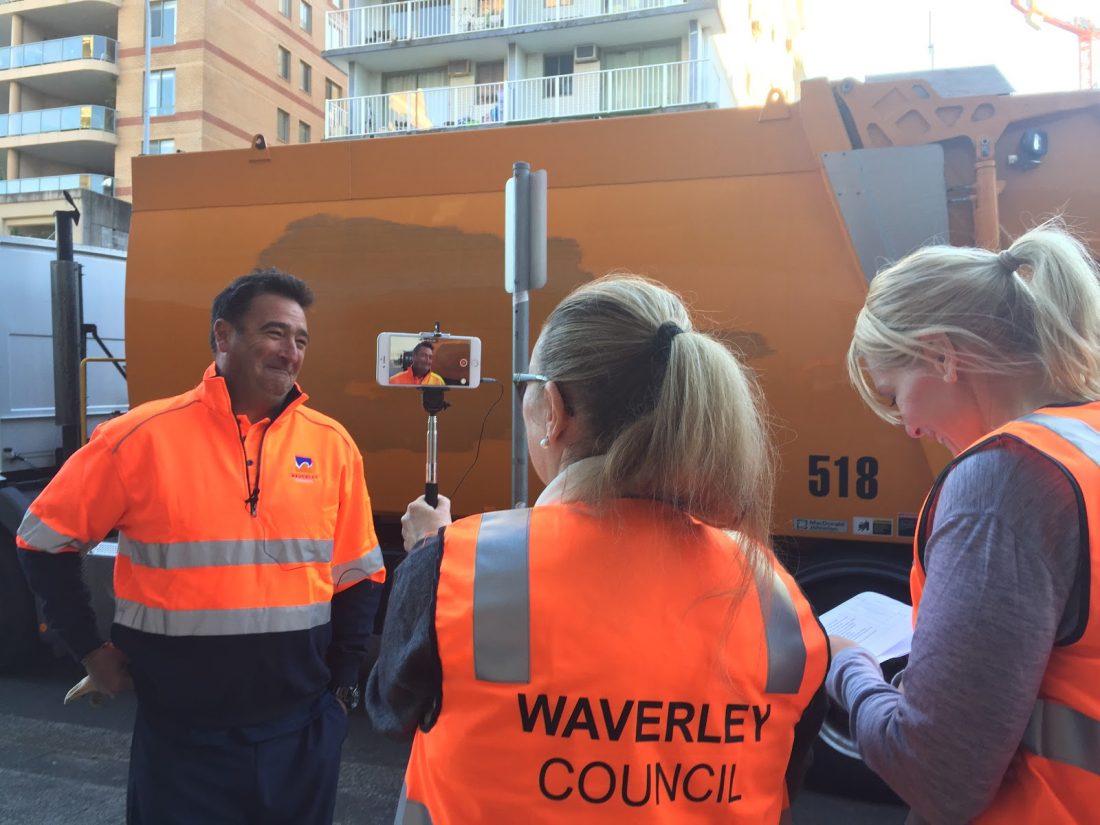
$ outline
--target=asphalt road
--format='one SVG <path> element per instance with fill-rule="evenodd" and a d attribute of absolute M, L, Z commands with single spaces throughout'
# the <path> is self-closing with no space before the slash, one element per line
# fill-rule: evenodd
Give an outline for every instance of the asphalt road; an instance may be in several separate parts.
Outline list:
<path fill-rule="evenodd" d="M 64 707 L 61 701 L 67 689 L 83 674 L 79 667 L 63 660 L 45 659 L 21 676 L 0 677 L 0 825 L 116 825 L 123 822 L 130 732 L 135 705 L 132 696 L 123 696 L 97 709 L 84 703 Z M 389 825 L 392 821 L 409 746 L 396 744 L 374 732 L 366 716 L 356 713 L 344 751 L 335 821 L 340 825 Z M 807 792 L 800 796 L 793 809 L 795 825 L 902 825 L 906 811 L 897 807 L 865 804 Z"/>

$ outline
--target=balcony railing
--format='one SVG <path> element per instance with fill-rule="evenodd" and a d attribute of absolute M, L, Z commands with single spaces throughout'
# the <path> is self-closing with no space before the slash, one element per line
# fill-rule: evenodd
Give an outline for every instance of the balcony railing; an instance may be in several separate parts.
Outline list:
<path fill-rule="evenodd" d="M 7 137 L 76 130 L 94 129 L 115 132 L 115 110 L 107 107 L 90 105 L 76 105 L 52 109 L 36 110 L 0 115 L 0 137 Z"/>
<path fill-rule="evenodd" d="M 17 46 L 0 47 L 0 70 L 42 65 L 82 59 L 92 59 L 115 63 L 117 52 L 117 41 L 109 37 L 89 35 L 79 35 L 63 38 L 22 44 Z"/>
<path fill-rule="evenodd" d="M 711 61 L 697 60 L 465 86 L 434 88 L 328 101 L 326 107 L 326 138 L 378 135 L 569 117 L 578 117 L 690 105 L 714 104 L 718 102 L 719 77 Z"/>
<path fill-rule="evenodd" d="M 113 178 L 107 175 L 74 173 L 73 174 L 6 180 L 0 180 L 0 196 L 8 195 L 60 191 L 75 189 L 86 189 L 100 194 L 113 195 Z"/>
<path fill-rule="evenodd" d="M 687 0 L 404 0 L 395 2 L 327 12 L 326 18 L 326 49 L 331 50 L 459 34 L 473 31 L 494 30 L 588 18 L 683 5 Z"/>

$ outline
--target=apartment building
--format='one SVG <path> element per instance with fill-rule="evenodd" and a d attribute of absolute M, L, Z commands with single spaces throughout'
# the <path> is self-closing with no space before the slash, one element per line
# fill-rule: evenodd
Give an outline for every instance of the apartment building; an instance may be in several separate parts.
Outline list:
<path fill-rule="evenodd" d="M 795 38 L 802 24 L 802 0 L 401 0 L 394 2 L 349 1 L 348 7 L 326 13 L 324 55 L 348 74 L 348 96 L 326 102 L 325 138 L 368 137 L 433 129 L 479 128 L 562 118 L 595 117 L 762 103 L 774 86 L 791 95 L 801 78 Z"/>
<path fill-rule="evenodd" d="M 0 0 L 0 193 L 0 233 L 47 237 L 53 232 L 53 211 L 66 208 L 60 190 L 77 191 L 89 220 L 77 229 L 77 242 L 125 247 L 131 190 L 130 159 L 143 152 L 144 90 L 149 87 L 150 153 L 161 154 L 245 147 L 258 132 L 271 144 L 319 141 L 323 133 L 325 99 L 344 97 L 345 74 L 322 57 L 325 13 L 341 7 L 337 0 Z M 149 83 L 145 83 L 145 31 L 148 11 L 151 52 Z"/>

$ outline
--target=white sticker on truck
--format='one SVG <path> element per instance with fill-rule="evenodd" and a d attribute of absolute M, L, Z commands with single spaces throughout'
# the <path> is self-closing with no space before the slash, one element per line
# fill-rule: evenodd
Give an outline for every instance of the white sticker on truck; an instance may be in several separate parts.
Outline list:
<path fill-rule="evenodd" d="M 793 520 L 793 526 L 795 530 L 806 532 L 835 533 L 845 533 L 849 532 L 849 525 L 847 520 L 833 520 L 795 517 Z"/>

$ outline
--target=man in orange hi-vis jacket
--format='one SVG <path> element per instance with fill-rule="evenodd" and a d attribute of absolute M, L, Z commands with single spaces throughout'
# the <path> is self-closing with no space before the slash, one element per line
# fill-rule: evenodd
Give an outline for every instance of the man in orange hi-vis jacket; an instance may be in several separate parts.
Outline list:
<path fill-rule="evenodd" d="M 291 275 L 269 268 L 236 279 L 213 301 L 211 337 L 214 360 L 197 387 L 177 397 L 152 401 L 98 427 L 89 443 L 74 455 L 32 505 L 18 533 L 19 552 L 32 587 L 42 598 L 47 619 L 85 667 L 96 690 L 109 695 L 133 687 L 138 699 L 129 780 L 126 820 L 131 823 L 236 822 L 331 823 L 347 712 L 358 701 L 358 673 L 385 577 L 359 450 L 340 423 L 305 406 L 306 396 L 295 383 L 309 340 L 305 311 L 314 299 L 307 285 Z M 80 552 L 117 528 L 119 548 L 114 575 L 116 607 L 110 642 L 100 641 L 80 577 Z"/>
<path fill-rule="evenodd" d="M 445 384 L 444 379 L 438 374 L 431 371 L 434 355 L 434 351 L 430 341 L 421 341 L 414 347 L 412 363 L 407 369 L 390 377 L 389 384 L 440 386 Z"/>

